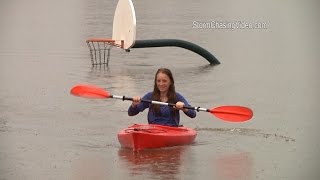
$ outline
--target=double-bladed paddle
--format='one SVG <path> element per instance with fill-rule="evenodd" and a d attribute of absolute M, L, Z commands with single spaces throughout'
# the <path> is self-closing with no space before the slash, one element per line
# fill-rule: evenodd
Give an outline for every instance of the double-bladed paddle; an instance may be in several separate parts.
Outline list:
<path fill-rule="evenodd" d="M 198 111 L 203 111 L 208 112 L 223 120 L 230 122 L 242 122 L 250 120 L 253 116 L 253 114 L 252 110 L 246 107 L 240 106 L 222 106 L 210 109 L 202 108 L 200 107 L 184 106 L 184 108 L 191 109 Z M 134 99 L 130 97 L 128 97 L 115 95 L 111 95 L 110 93 L 105 90 L 101 88 L 96 86 L 83 84 L 81 84 L 74 86 L 71 90 L 71 94 L 82 97 L 89 98 L 95 98 L 99 99 L 112 98 L 132 101 Z M 176 104 L 162 102 L 143 99 L 140 100 L 143 102 L 169 106 L 174 107 L 175 105 Z"/>

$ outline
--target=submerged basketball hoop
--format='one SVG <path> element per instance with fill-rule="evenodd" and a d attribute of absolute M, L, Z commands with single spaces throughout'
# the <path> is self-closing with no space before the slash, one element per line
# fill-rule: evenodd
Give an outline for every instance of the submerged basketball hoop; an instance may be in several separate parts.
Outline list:
<path fill-rule="evenodd" d="M 87 40 L 86 40 L 90 53 L 90 54 L 92 65 L 108 65 L 110 56 L 110 51 L 112 47 L 116 47 L 121 48 L 123 49 L 124 45 L 124 41 L 122 39 L 120 44 L 117 44 L 115 40 L 104 38 L 91 38 Z"/>
<path fill-rule="evenodd" d="M 194 52 L 198 54 L 208 60 L 210 64 L 221 64 L 210 52 L 199 46 L 193 43 L 187 41 L 176 39 L 160 39 L 140 40 L 136 40 L 136 17 L 134 8 L 132 0 L 119 0 L 115 12 L 113 22 L 113 30 L 111 39 L 105 38 L 91 38 L 86 41 L 89 48 L 92 65 L 108 65 L 110 57 L 110 51 L 113 47 L 117 47 L 122 49 L 130 53 L 130 48 L 141 48 L 162 47 L 166 47 L 171 46 L 180 47 Z"/>
<path fill-rule="evenodd" d="M 128 52 L 135 42 L 136 36 L 136 19 L 135 12 L 133 4 L 131 0 L 119 0 L 115 12 L 113 22 L 113 29 L 112 38 L 91 38 L 86 41 L 90 51 L 90 56 L 92 61 L 92 65 L 99 65 L 108 64 L 110 57 L 110 50 L 114 47 L 120 48 Z"/>

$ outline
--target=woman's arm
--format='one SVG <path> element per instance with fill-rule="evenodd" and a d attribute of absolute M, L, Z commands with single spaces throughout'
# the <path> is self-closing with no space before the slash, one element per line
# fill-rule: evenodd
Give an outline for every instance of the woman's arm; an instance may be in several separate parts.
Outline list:
<path fill-rule="evenodd" d="M 185 114 L 191 118 L 197 117 L 196 116 L 196 111 L 192 109 L 185 109 L 187 108 L 183 109 L 183 111 Z M 177 96 L 177 100 L 183 103 L 184 103 L 185 106 L 190 106 L 188 102 L 181 94 L 177 93 L 176 94 Z"/>
<path fill-rule="evenodd" d="M 137 100 L 138 99 L 137 95 L 134 99 L 133 103 L 129 106 L 128 111 L 128 115 L 131 116 L 137 115 L 138 113 L 143 111 L 147 108 L 149 108 L 149 103 L 142 102 Z M 150 93 L 148 93 L 144 95 L 142 99 L 151 99 L 151 97 Z"/>

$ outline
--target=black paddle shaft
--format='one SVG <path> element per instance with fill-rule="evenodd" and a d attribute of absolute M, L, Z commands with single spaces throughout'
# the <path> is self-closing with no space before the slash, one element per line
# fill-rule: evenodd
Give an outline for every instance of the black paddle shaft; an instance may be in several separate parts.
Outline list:
<path fill-rule="evenodd" d="M 166 105 L 166 106 L 175 107 L 175 104 L 171 103 L 162 102 L 158 101 L 147 100 L 145 99 L 141 99 L 141 102 L 144 102 L 153 104 Z M 205 108 L 197 107 L 188 106 L 184 106 L 183 108 L 195 110 L 199 111 L 203 111 L 210 112 L 210 110 Z M 122 99 L 123 101 L 126 100 L 133 101 L 133 98 L 131 97 L 129 97 L 114 95 L 109 96 L 116 99 Z"/>

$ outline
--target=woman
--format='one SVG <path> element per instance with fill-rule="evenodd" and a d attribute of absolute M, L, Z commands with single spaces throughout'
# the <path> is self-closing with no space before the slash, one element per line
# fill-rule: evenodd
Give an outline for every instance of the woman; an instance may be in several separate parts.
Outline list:
<path fill-rule="evenodd" d="M 186 100 L 182 95 L 175 91 L 174 81 L 173 76 L 170 70 L 165 68 L 159 68 L 155 75 L 154 84 L 154 88 L 153 92 L 149 92 L 144 95 L 142 99 L 149 100 L 159 101 L 164 102 L 171 103 L 175 104 L 175 107 L 166 106 L 162 105 L 146 103 L 147 102 L 141 102 L 141 97 L 137 96 L 133 97 L 133 101 L 128 110 L 128 115 L 133 116 L 143 111 L 147 108 L 149 108 L 148 117 L 148 124 L 156 124 L 168 126 L 179 126 L 180 118 L 179 110 L 182 110 L 185 114 L 191 118 L 194 118 L 196 115 L 196 111 L 194 110 L 183 108 L 185 106 L 190 106 Z"/>

